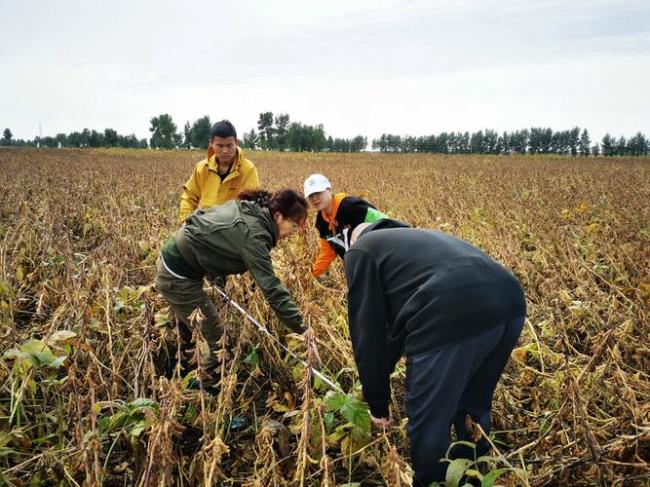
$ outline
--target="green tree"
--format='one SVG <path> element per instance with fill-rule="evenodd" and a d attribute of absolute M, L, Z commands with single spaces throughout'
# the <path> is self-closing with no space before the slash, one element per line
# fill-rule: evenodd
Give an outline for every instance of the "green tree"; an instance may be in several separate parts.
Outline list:
<path fill-rule="evenodd" d="M 648 140 L 641 132 L 637 132 L 637 134 L 631 138 L 628 142 L 628 154 L 635 156 L 643 156 L 648 155 L 649 147 Z"/>
<path fill-rule="evenodd" d="M 521 154 L 525 154 L 527 151 L 529 137 L 529 133 L 528 129 L 524 129 L 513 132 L 510 137 L 510 144 L 511 152 L 513 152 Z"/>
<path fill-rule="evenodd" d="M 39 146 L 43 146 L 49 148 L 55 148 L 58 146 L 58 142 L 55 137 L 48 136 L 41 138 L 37 138 L 39 142 Z"/>
<path fill-rule="evenodd" d="M 497 146 L 497 153 L 502 154 L 508 154 L 509 148 L 509 135 L 507 131 L 504 131 L 503 134 L 498 137 Z"/>
<path fill-rule="evenodd" d="M 150 120 L 151 126 L 149 130 L 152 134 L 150 141 L 151 148 L 156 148 L 171 149 L 175 147 L 177 141 L 176 132 L 177 128 L 169 114 L 162 114 L 157 117 L 154 117 Z"/>
<path fill-rule="evenodd" d="M 175 132 L 173 135 L 173 147 L 177 148 L 182 147 L 183 143 L 183 134 L 179 132 Z"/>
<path fill-rule="evenodd" d="M 311 150 L 315 152 L 320 152 L 324 150 L 326 146 L 327 141 L 323 124 L 316 125 L 318 126 L 311 127 Z"/>
<path fill-rule="evenodd" d="M 3 132 L 3 137 L 0 141 L 0 145 L 7 146 L 12 145 L 12 141 L 13 135 L 10 129 L 9 128 L 5 128 Z"/>
<path fill-rule="evenodd" d="M 575 127 L 569 131 L 568 136 L 568 147 L 569 151 L 572 156 L 577 156 L 580 142 L 580 131 L 579 127 Z"/>
<path fill-rule="evenodd" d="M 89 129 L 85 128 L 84 128 L 80 136 L 80 147 L 89 147 L 90 134 L 91 134 Z"/>
<path fill-rule="evenodd" d="M 186 123 L 184 126 L 183 133 L 183 147 L 187 149 L 190 149 L 192 145 L 191 142 L 191 126 L 188 120 Z"/>
<path fill-rule="evenodd" d="M 443 133 L 438 134 L 435 139 L 435 144 L 436 152 L 441 153 L 448 153 L 448 142 L 449 134 L 445 132 L 441 132 Z"/>
<path fill-rule="evenodd" d="M 531 153 L 549 153 L 552 149 L 553 138 L 554 134 L 552 128 L 532 127 L 529 132 L 528 151 Z"/>
<path fill-rule="evenodd" d="M 57 143 L 57 147 L 68 147 L 69 145 L 68 136 L 64 133 L 58 133 L 55 137 L 55 139 Z"/>
<path fill-rule="evenodd" d="M 361 135 L 358 135 L 351 140 L 350 144 L 350 148 L 351 152 L 358 152 L 365 149 L 367 146 L 368 142 L 366 137 Z"/>
<path fill-rule="evenodd" d="M 529 140 L 529 151 L 534 154 L 543 152 L 543 141 L 545 129 L 541 127 L 531 127 L 530 131 Z"/>
<path fill-rule="evenodd" d="M 486 129 L 483 140 L 482 148 L 482 152 L 488 154 L 493 154 L 498 153 L 497 149 L 498 145 L 498 135 L 496 131 L 490 129 Z"/>
<path fill-rule="evenodd" d="M 303 128 L 302 123 L 294 122 L 289 125 L 287 132 L 287 137 L 288 145 L 291 150 L 295 152 L 300 152 L 305 150 L 304 145 Z M 264 147 L 264 142 L 262 138 L 261 143 L 262 147 Z"/>
<path fill-rule="evenodd" d="M 207 149 L 209 142 L 212 124 L 209 116 L 206 115 L 193 122 L 190 132 L 191 147 L 203 149 Z"/>
<path fill-rule="evenodd" d="M 586 156 L 590 155 L 590 143 L 591 143 L 589 135 L 587 129 L 585 128 L 580 136 L 579 148 L 581 155 Z"/>
<path fill-rule="evenodd" d="M 607 132 L 602 139 L 601 144 L 601 155 L 610 157 L 614 155 L 614 140 Z"/>
<path fill-rule="evenodd" d="M 384 133 L 384 134 L 381 135 L 379 139 L 374 139 L 372 143 L 372 148 L 375 149 L 379 149 L 380 152 L 387 152 L 388 150 L 388 135 Z"/>
<path fill-rule="evenodd" d="M 71 132 L 68 136 L 68 144 L 71 148 L 72 147 L 78 148 L 82 146 L 81 139 L 81 133 L 77 131 L 73 131 L 75 132 Z"/>
<path fill-rule="evenodd" d="M 91 130 L 88 139 L 88 146 L 93 148 L 97 148 L 102 146 L 104 145 L 103 134 L 96 131 L 95 129 Z"/>
<path fill-rule="evenodd" d="M 139 142 L 135 134 L 131 134 L 127 136 L 118 135 L 118 146 L 128 148 L 138 148 L 139 146 Z"/>
<path fill-rule="evenodd" d="M 553 133 L 550 146 L 549 151 L 558 154 L 567 154 L 570 152 L 569 141 L 569 131 L 558 131 Z"/>
<path fill-rule="evenodd" d="M 280 114 L 275 117 L 274 140 L 274 144 L 272 144 L 272 147 L 282 151 L 286 149 L 287 145 L 287 128 L 290 122 L 290 118 L 288 114 Z"/>
<path fill-rule="evenodd" d="M 258 121 L 258 126 L 260 142 L 260 145 L 263 150 L 267 150 L 272 147 L 273 135 L 273 112 L 263 112 L 265 113 L 260 113 Z"/>
<path fill-rule="evenodd" d="M 290 149 L 297 152 L 306 151 L 319 152 L 324 150 L 327 145 L 327 139 L 322 125 L 312 126 L 294 122 L 289 125 L 287 132 L 287 142 Z"/>
<path fill-rule="evenodd" d="M 118 146 L 118 134 L 115 130 L 110 128 L 106 128 L 104 131 L 104 146 L 109 147 L 114 147 Z"/>
<path fill-rule="evenodd" d="M 249 132 L 244 134 L 243 142 L 242 144 L 243 148 L 254 150 L 257 146 L 259 139 L 258 135 L 253 128 Z"/>
<path fill-rule="evenodd" d="M 482 153 L 483 147 L 483 142 L 484 136 L 482 130 L 471 134 L 469 145 L 470 145 L 470 152 L 475 154 Z"/>

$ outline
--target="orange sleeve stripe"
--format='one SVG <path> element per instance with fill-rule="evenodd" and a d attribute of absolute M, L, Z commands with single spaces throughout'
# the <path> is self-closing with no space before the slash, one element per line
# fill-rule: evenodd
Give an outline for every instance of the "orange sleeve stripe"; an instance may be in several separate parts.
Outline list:
<path fill-rule="evenodd" d="M 321 238 L 319 241 L 319 253 L 312 267 L 312 273 L 315 277 L 319 277 L 329 267 L 332 262 L 336 257 L 336 253 L 327 240 Z"/>

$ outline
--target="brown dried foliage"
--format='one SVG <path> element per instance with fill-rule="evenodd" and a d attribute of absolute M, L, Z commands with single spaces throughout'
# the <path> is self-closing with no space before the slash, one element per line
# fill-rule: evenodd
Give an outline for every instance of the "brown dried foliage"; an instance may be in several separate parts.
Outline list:
<path fill-rule="evenodd" d="M 60 150 L 0 150 L 0 352 L 18 348 L 29 339 L 46 339 L 65 329 L 76 333 L 62 368 L 33 367 L 19 375 L 13 358 L 0 363 L 0 468 L 3 482 L 15 485 L 61 482 L 70 485 L 304 485 L 403 482 L 408 449 L 403 423 L 359 452 L 344 452 L 326 440 L 321 399 L 327 388 L 314 388 L 309 371 L 226 306 L 221 312 L 229 327 L 222 344 L 221 390 L 216 396 L 187 388 L 179 374 L 161 380 L 161 361 L 176 352 L 164 344 L 174 341 L 175 329 L 167 324 L 165 303 L 151 287 L 160 244 L 176 227 L 176 212 L 181 186 L 202 154 L 194 151 Z M 419 226 L 442 230 L 474 243 L 507 266 L 520 278 L 528 298 L 528 320 L 520 342 L 495 394 L 493 442 L 510 464 L 528 469 L 528 485 L 644 485 L 650 476 L 650 359 L 648 313 L 650 302 L 650 167 L 648 160 L 364 154 L 353 155 L 250 153 L 267 188 L 299 187 L 310 172 L 327 173 L 338 190 L 364 196 L 392 216 Z M 274 252 L 279 273 L 303 310 L 324 367 L 331 375 L 347 367 L 338 380 L 347 390 L 356 379 L 346 323 L 344 279 L 340 263 L 335 264 L 325 287 L 308 276 L 318 237 L 312 229 L 306 236 L 281 244 Z M 283 330 L 248 277 L 230 279 L 228 292 L 278 335 Z M 124 426 L 106 430 L 106 422 L 139 397 L 154 401 L 139 419 L 144 429 L 138 433 Z M 393 385 L 398 406 L 402 402 L 402 368 Z M 281 447 L 269 423 L 286 428 Z M 250 423 L 243 430 L 231 426 L 243 417 Z M 260 364 L 244 359 L 255 348 Z M 313 366 L 314 354 L 303 352 L 303 356 Z"/>

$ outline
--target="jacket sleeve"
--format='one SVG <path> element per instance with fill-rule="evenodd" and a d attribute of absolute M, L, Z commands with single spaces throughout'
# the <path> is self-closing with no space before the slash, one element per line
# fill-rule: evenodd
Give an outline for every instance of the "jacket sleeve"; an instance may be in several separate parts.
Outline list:
<path fill-rule="evenodd" d="M 274 271 L 267 240 L 262 235 L 250 234 L 247 239 L 241 255 L 244 262 L 257 284 L 261 288 L 266 300 L 281 321 L 291 330 L 299 333 L 303 331 L 303 318 L 298 308 Z"/>
<path fill-rule="evenodd" d="M 331 246 L 326 239 L 320 238 L 319 241 L 319 253 L 312 267 L 312 274 L 316 277 L 318 277 L 324 272 L 328 269 L 332 262 L 336 258 L 336 254 L 334 250 Z"/>
<path fill-rule="evenodd" d="M 241 191 L 249 190 L 254 189 L 259 189 L 260 187 L 258 172 L 255 166 L 252 166 L 251 170 L 242 184 Z"/>
<path fill-rule="evenodd" d="M 345 254 L 345 268 L 348 285 L 348 318 L 353 350 L 365 399 L 373 416 L 380 418 L 388 417 L 389 413 L 388 407 L 390 400 L 390 360 L 385 327 L 386 321 L 385 299 L 375 261 L 369 254 L 359 249 L 352 249 Z"/>
<path fill-rule="evenodd" d="M 184 190 L 181 196 L 181 199 L 179 211 L 179 222 L 184 222 L 187 217 L 197 208 L 200 200 L 201 190 L 199 183 L 198 164 L 194 170 L 192 175 L 184 186 Z"/>

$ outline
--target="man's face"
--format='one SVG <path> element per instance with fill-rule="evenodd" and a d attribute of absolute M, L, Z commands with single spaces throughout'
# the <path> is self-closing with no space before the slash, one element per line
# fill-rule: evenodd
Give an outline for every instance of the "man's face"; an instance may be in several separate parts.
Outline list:
<path fill-rule="evenodd" d="M 316 210 L 320 211 L 328 209 L 332 203 L 332 194 L 331 189 L 327 189 L 320 192 L 312 193 L 308 198 L 311 204 Z"/>
<path fill-rule="evenodd" d="M 224 138 L 215 135 L 211 140 L 210 145 L 215 152 L 218 162 L 222 164 L 231 164 L 234 160 L 236 154 L 237 144 L 236 138 L 232 136 Z"/>

